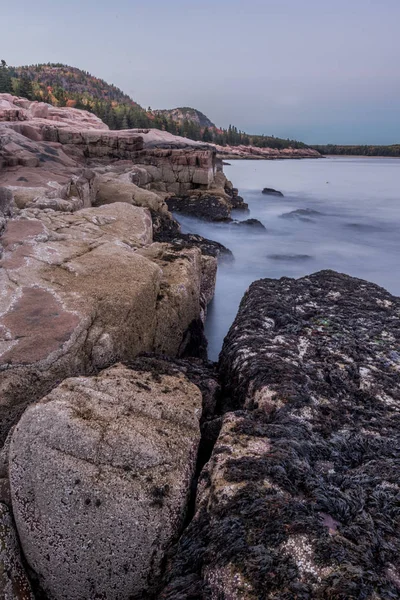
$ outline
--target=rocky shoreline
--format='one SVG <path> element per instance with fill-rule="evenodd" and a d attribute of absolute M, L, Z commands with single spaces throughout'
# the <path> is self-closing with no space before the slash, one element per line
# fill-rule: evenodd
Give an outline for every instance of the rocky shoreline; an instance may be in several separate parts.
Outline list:
<path fill-rule="evenodd" d="M 269 160 L 292 159 L 319 158 L 323 157 L 319 152 L 311 148 L 287 148 L 281 149 L 265 148 L 261 148 L 254 146 L 247 146 L 243 145 L 239 146 L 221 146 L 213 144 L 212 146 L 216 149 L 218 158 L 225 161 L 228 160 Z"/>
<path fill-rule="evenodd" d="M 400 301 L 378 286 L 327 270 L 302 279 L 259 280 L 246 292 L 224 344 L 218 364 L 208 362 L 203 326 L 214 293 L 218 260 L 233 258 L 225 246 L 194 234 L 183 234 L 170 210 L 231 223 L 231 210 L 248 207 L 221 170 L 215 148 L 154 130 L 109 131 L 102 121 L 85 111 L 56 108 L 0 93 L 0 435 L 0 595 L 8 600 L 120 600 L 138 598 L 173 600 L 328 598 L 397 598 L 400 592 L 399 533 L 400 378 L 399 373 Z"/>

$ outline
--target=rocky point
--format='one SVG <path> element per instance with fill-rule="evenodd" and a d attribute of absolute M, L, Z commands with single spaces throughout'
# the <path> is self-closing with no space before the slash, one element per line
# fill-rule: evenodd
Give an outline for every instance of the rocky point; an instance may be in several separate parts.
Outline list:
<path fill-rule="evenodd" d="M 214 147 L 155 130 L 110 131 L 94 114 L 0 94 L 0 595 L 8 600 L 154 599 L 183 600 L 395 599 L 400 595 L 399 467 L 400 445 L 400 301 L 376 285 L 327 270 L 301 279 L 261 280 L 250 285 L 224 343 L 218 364 L 208 363 L 203 326 L 215 286 L 218 259 L 234 258 L 225 246 L 195 234 L 183 234 L 171 211 L 219 221 L 231 221 L 231 211 L 248 207 L 224 175 Z M 285 151 L 273 156 L 259 149 L 260 158 L 290 158 Z M 249 218 L 240 227 L 261 228 L 259 221 Z"/>

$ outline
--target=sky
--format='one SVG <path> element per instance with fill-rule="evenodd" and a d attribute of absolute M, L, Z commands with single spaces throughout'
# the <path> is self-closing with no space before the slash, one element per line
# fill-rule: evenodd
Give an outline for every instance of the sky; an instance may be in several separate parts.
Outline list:
<path fill-rule="evenodd" d="M 400 143 L 400 36 L 398 32 L 400 20 L 400 0 L 141 0 L 70 0 L 64 3 L 57 0 L 21 0 L 14 2 L 0 0 L 0 57 L 14 66 L 45 62 L 59 62 L 81 68 L 118 86 L 144 107 L 161 108 L 192 106 L 202 111 L 218 126 L 226 127 L 231 124 L 246 132 L 298 139 L 308 143 L 379 144 Z"/>

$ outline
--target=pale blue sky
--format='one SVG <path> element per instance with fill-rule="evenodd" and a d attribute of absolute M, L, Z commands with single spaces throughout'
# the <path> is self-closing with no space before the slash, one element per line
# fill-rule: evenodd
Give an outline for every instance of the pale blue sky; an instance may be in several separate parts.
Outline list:
<path fill-rule="evenodd" d="M 310 143 L 400 143 L 400 36 L 398 32 L 400 20 L 400 0 L 155 0 L 151 1 L 57 0 L 20 0 L 14 3 L 0 0 L 0 57 L 15 65 L 42 62 L 61 62 L 82 68 L 118 86 L 145 107 L 170 108 L 177 106 L 194 106 L 209 116 L 217 125 L 226 126 L 231 123 L 246 131 L 301 139 Z"/>

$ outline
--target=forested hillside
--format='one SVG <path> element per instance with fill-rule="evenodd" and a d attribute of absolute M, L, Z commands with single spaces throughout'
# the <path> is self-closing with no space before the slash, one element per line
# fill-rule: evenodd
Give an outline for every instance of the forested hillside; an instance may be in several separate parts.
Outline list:
<path fill-rule="evenodd" d="M 381 156 L 400 157 L 400 144 L 395 144 L 386 146 L 370 145 L 337 145 L 330 144 L 326 145 L 318 145 L 310 146 L 322 154 L 329 155 L 346 155 L 369 156 Z"/>
<path fill-rule="evenodd" d="M 189 107 L 183 107 L 167 110 L 146 110 L 116 86 L 108 83 L 80 69 L 66 65 L 50 63 L 16 67 L 7 66 L 4 60 L 0 63 L 0 93 L 5 92 L 12 93 L 29 99 L 42 101 L 58 106 L 68 106 L 88 110 L 100 117 L 111 129 L 146 128 L 157 128 L 195 140 L 215 143 L 223 146 L 252 145 L 262 148 L 268 147 L 277 149 L 292 148 L 307 148 L 304 143 L 293 140 L 277 138 L 273 136 L 250 135 L 231 125 L 226 129 L 217 127 L 208 117 L 196 109 Z"/>

